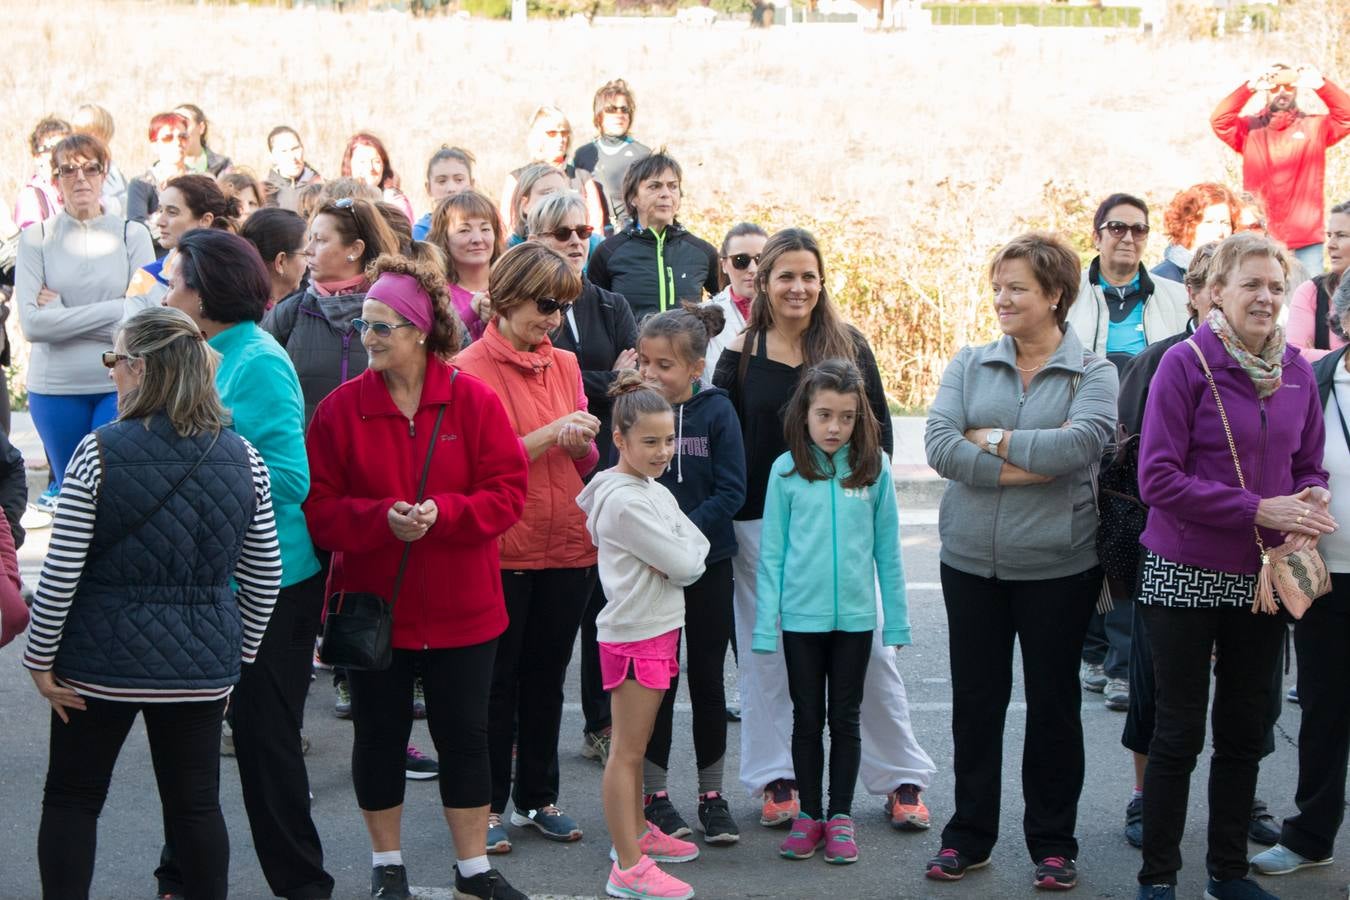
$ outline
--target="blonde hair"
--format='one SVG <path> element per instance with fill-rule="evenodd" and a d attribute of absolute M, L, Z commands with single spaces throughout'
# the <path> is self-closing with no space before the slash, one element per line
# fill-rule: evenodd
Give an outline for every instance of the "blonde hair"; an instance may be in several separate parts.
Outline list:
<path fill-rule="evenodd" d="M 220 354 L 207 345 L 197 325 L 184 313 L 174 308 L 157 307 L 144 310 L 131 317 L 120 330 L 119 339 L 127 355 L 142 362 L 143 370 L 139 385 L 119 398 L 119 420 L 143 419 L 148 429 L 151 415 L 163 413 L 179 435 L 187 437 L 206 432 L 217 432 L 231 423 L 230 413 L 222 404 L 215 383 Z"/>
<path fill-rule="evenodd" d="M 526 199 L 540 181 L 551 175 L 557 175 L 563 178 L 565 187 L 567 190 L 567 177 L 563 171 L 548 163 L 533 163 L 521 171 L 512 195 L 510 208 L 512 233 L 524 240 L 527 234 L 527 224 L 523 208 Z"/>
<path fill-rule="evenodd" d="M 1276 260 L 1282 269 L 1287 287 L 1290 266 L 1288 254 L 1276 241 L 1264 235 L 1251 232 L 1237 232 L 1221 242 L 1209 265 L 1208 282 L 1211 289 L 1218 290 L 1226 286 L 1230 278 L 1249 257 L 1264 257 Z"/>
<path fill-rule="evenodd" d="M 575 191 L 569 189 L 545 196 L 532 206 L 527 218 L 527 231 L 529 236 L 536 237 L 559 228 L 569 215 L 574 212 L 579 213 L 584 221 L 586 214 L 586 205 L 584 199 Z"/>

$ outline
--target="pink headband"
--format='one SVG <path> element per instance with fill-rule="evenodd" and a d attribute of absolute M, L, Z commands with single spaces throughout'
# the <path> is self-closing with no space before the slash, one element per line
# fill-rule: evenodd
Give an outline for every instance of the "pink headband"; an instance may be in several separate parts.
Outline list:
<path fill-rule="evenodd" d="M 366 293 L 366 298 L 380 301 L 401 315 L 423 333 L 430 333 L 434 322 L 432 302 L 418 280 L 410 275 L 388 272 L 382 273 Z"/>

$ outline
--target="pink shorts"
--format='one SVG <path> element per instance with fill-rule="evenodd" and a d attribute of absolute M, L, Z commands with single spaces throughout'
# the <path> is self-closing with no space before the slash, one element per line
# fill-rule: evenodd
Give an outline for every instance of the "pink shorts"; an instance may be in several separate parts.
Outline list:
<path fill-rule="evenodd" d="M 612 691 L 631 676 L 641 685 L 653 690 L 667 690 L 679 671 L 677 656 L 680 634 L 680 628 L 655 637 L 639 641 L 615 643 L 598 642 L 599 658 L 603 689 Z"/>

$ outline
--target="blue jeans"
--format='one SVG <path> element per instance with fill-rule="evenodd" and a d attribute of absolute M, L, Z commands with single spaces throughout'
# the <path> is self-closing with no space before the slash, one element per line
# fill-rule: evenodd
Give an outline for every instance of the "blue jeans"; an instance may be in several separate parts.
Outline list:
<path fill-rule="evenodd" d="M 1293 254 L 1305 271 L 1308 280 L 1324 272 L 1324 244 L 1320 242 L 1293 250 Z"/>
<path fill-rule="evenodd" d="M 30 413 L 51 465 L 56 485 L 59 491 L 68 464 L 81 440 L 93 430 L 113 420 L 117 413 L 117 396 L 115 392 L 80 395 L 54 395 L 29 392 Z"/>

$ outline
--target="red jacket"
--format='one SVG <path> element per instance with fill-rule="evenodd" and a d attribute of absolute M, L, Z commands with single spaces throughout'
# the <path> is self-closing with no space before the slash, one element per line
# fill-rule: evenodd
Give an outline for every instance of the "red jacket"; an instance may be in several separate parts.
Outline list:
<path fill-rule="evenodd" d="M 528 494 L 522 519 L 503 536 L 500 553 L 502 569 L 533 570 L 552 568 L 579 568 L 596 565 L 596 550 L 585 524 L 585 515 L 575 502 L 583 487 L 582 477 L 595 467 L 599 455 L 593 441 L 587 455 L 578 461 L 555 445 L 530 462 Z M 459 353 L 454 362 L 464 371 L 482 378 L 501 398 L 516 434 L 522 437 L 574 411 L 588 409 L 576 355 L 553 347 L 547 338 L 532 351 L 518 351 L 500 334 L 495 321 L 488 326 L 483 337 Z"/>
<path fill-rule="evenodd" d="M 1296 110 L 1292 113 L 1262 111 L 1261 115 L 1244 117 L 1239 113 L 1254 93 L 1244 84 L 1223 100 L 1211 115 L 1211 126 L 1218 137 L 1243 156 L 1243 187 L 1262 199 L 1268 218 L 1269 233 L 1293 250 L 1324 242 L 1324 179 L 1326 150 L 1350 133 L 1350 95 L 1327 80 L 1316 92 L 1328 107 L 1329 115 L 1308 115 Z"/>
<path fill-rule="evenodd" d="M 405 577 L 394 607 L 393 647 L 404 649 L 444 648 L 476 645 L 499 636 L 507 626 L 496 539 L 520 518 L 526 494 L 527 462 L 522 446 L 494 392 L 480 380 L 461 372 L 451 383 L 453 367 L 432 357 L 428 363 L 419 409 L 411 421 L 397 410 L 380 374 L 369 370 L 338 387 L 318 405 L 306 437 L 312 488 L 303 508 L 315 545 L 333 552 L 327 590 L 370 591 L 390 599 L 405 544 L 394 537 L 386 518 L 395 501 L 414 502 L 440 404 L 448 404 L 438 435 L 424 497 L 436 501 L 439 518 L 423 538 L 413 542 Z"/>

